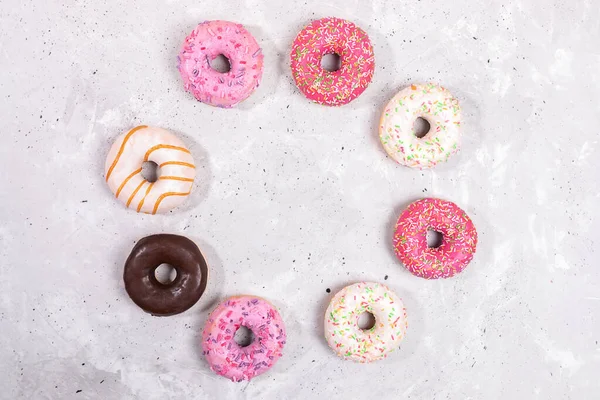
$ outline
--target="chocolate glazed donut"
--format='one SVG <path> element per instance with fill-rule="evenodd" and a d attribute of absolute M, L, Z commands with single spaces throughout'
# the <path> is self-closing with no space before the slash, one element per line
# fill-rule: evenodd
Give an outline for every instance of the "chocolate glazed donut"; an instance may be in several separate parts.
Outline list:
<path fill-rule="evenodd" d="M 128 294 L 137 305 L 147 312 L 157 316 L 166 316 L 180 313 L 192 307 L 200 298 L 206 288 L 208 276 L 208 266 L 201 252 L 195 243 L 183 236 L 168 234 L 158 234 L 143 238 L 135 245 L 125 264 L 124 271 L 125 288 Z M 163 262 L 172 266 L 177 271 L 177 276 L 171 283 L 163 284 L 158 281 L 155 276 L 155 271 Z"/>

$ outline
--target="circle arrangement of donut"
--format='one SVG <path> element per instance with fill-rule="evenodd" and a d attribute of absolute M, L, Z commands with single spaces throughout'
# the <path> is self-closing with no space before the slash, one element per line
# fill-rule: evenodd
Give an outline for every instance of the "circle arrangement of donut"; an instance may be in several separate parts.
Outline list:
<path fill-rule="evenodd" d="M 149 214 L 164 213 L 180 205 L 191 192 L 196 173 L 194 161 L 191 153 L 180 139 L 167 130 L 142 125 L 135 128 L 117 138 L 108 153 L 105 166 L 105 178 L 108 185 L 116 197 L 128 207 L 140 212 Z M 142 177 L 142 167 L 145 162 L 152 162 L 156 164 L 158 177 L 155 182 L 151 182 Z"/>
<path fill-rule="evenodd" d="M 255 39 L 241 24 L 225 21 L 205 21 L 196 27 L 185 40 L 178 58 L 178 67 L 186 90 L 192 93 L 198 101 L 218 107 L 229 108 L 244 100 L 259 86 L 263 69 L 263 55 L 259 46 Z M 211 61 L 221 55 L 225 56 L 229 60 L 230 68 L 228 72 L 221 73 L 211 67 Z"/>
<path fill-rule="evenodd" d="M 393 242 L 396 255 L 410 272 L 417 276 L 428 279 L 449 278 L 464 270 L 475 254 L 477 242 L 477 232 L 474 225 L 468 215 L 455 204 L 451 202 L 433 198 L 426 198 L 411 203 L 400 215 L 396 225 Z M 437 247 L 429 247 L 427 243 L 427 230 L 432 230 L 442 234 L 442 243 Z"/>
<path fill-rule="evenodd" d="M 286 342 L 286 334 L 283 320 L 274 306 L 262 298 L 251 296 L 238 296 L 230 298 L 218 305 L 210 315 L 203 331 L 202 338 L 203 353 L 211 369 L 216 373 L 230 379 L 235 382 L 250 379 L 265 372 L 273 366 L 281 356 L 283 348 Z M 237 344 L 234 339 L 234 335 L 241 326 L 248 328 L 253 333 L 255 340 L 245 348 Z"/>
<path fill-rule="evenodd" d="M 168 234 L 158 234 L 142 238 L 132 250 L 125 264 L 124 271 L 124 278 L 125 288 L 131 299 L 142 309 L 154 315 L 163 316 L 178 314 L 190 308 L 200 299 L 206 288 L 208 279 L 208 267 L 205 259 L 198 247 L 194 242 L 183 236 Z M 177 274 L 174 280 L 167 284 L 159 282 L 155 276 L 155 270 L 162 264 L 169 264 L 174 268 Z"/>
<path fill-rule="evenodd" d="M 350 102 L 363 93 L 371 81 L 375 68 L 373 49 L 368 35 L 352 22 L 337 18 L 324 18 L 312 22 L 301 31 L 294 40 L 290 56 L 292 74 L 297 86 L 307 98 L 317 103 L 332 106 L 340 106 Z M 328 71 L 321 67 L 321 58 L 327 54 L 336 54 L 340 56 L 341 66 L 337 71 Z"/>
<path fill-rule="evenodd" d="M 105 179 L 112 193 L 129 208 L 148 214 L 164 213 L 180 205 L 191 192 L 196 173 L 196 167 L 190 150 L 172 133 L 164 129 L 141 125 L 117 137 L 108 153 L 105 165 Z M 292 45 L 290 56 L 290 69 L 296 85 L 310 101 L 335 107 L 347 104 L 362 94 L 371 82 L 375 68 L 373 48 L 367 33 L 349 21 L 338 18 L 323 18 L 312 22 L 299 32 Z M 250 32 L 240 24 L 219 20 L 202 22 L 186 37 L 178 57 L 178 68 L 186 89 L 199 101 L 217 107 L 230 108 L 249 97 L 261 82 L 264 58 L 259 45 Z M 201 345 L 206 362 L 212 371 L 235 382 L 248 381 L 268 371 L 282 355 L 286 340 L 285 324 L 277 309 L 267 301 L 257 296 L 234 296 L 220 303 L 210 314 L 203 328 Z M 412 168 L 433 168 L 459 150 L 461 110 L 457 99 L 440 85 L 428 84 L 412 84 L 395 95 L 386 106 L 380 119 L 379 136 L 385 151 L 396 162 Z M 208 263 L 196 244 L 185 236 L 158 234 L 143 238 L 135 245 L 125 263 L 123 276 L 125 288 L 132 301 L 145 311 L 157 317 L 183 313 L 197 303 L 208 285 Z M 345 287 L 333 296 L 324 316 L 324 336 L 330 348 L 343 359 L 364 363 L 380 360 L 399 347 L 407 331 L 407 312 L 402 300 L 388 286 L 375 282 L 360 282 Z M 394 251 L 400 261 L 412 274 L 426 279 L 449 278 L 463 271 L 473 258 L 477 244 L 477 232 L 471 219 L 455 203 L 433 198 L 424 198 L 410 204 L 399 216 L 393 237 Z M 161 264 L 169 264 L 175 269 L 176 277 L 170 283 L 161 283 L 154 274 Z M 337 71 L 327 71 L 321 65 L 322 56 L 335 53 L 340 56 L 341 66 Z M 235 339 L 236 332 L 243 327 L 249 329 L 255 338 L 248 346 L 240 345 Z M 219 56 L 227 57 L 230 67 L 229 71 L 219 72 L 210 65 Z M 430 124 L 430 131 L 420 138 L 415 129 L 415 120 L 423 118 Z M 364 329 L 359 326 L 359 316 L 369 312 L 375 319 L 374 326 Z M 427 231 L 435 231 L 442 235 L 441 245 L 434 247 L 427 244 Z M 149 162 L 157 167 L 156 180 L 146 180 L 143 171 Z"/>
<path fill-rule="evenodd" d="M 385 285 L 372 282 L 360 282 L 344 288 L 333 297 L 325 313 L 325 337 L 332 350 L 342 358 L 362 363 L 372 362 L 384 358 L 391 352 L 395 350 L 404 337 L 407 327 L 407 316 L 405 307 L 399 297 Z M 358 326 L 358 317 L 365 312 L 370 313 L 375 317 L 375 323 L 372 328 L 364 330 Z"/>

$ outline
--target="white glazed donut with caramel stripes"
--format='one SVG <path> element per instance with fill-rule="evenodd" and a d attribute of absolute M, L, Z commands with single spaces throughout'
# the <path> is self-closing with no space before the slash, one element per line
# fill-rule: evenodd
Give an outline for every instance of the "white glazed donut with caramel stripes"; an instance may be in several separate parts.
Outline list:
<path fill-rule="evenodd" d="M 107 156 L 105 167 L 105 177 L 108 185 L 117 198 L 129 207 L 137 211 L 149 214 L 164 213 L 180 205 L 190 193 L 196 173 L 193 157 L 182 141 L 169 131 L 160 128 L 144 126 L 138 126 L 116 139 Z M 156 163 L 158 167 L 156 182 L 150 182 L 142 176 L 142 164 L 148 161 Z"/>

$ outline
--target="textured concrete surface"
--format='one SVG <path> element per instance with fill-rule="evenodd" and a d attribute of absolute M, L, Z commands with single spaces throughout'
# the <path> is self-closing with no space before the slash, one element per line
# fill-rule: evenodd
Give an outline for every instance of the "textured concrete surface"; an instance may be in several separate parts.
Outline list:
<path fill-rule="evenodd" d="M 1 1 L 0 6 L 0 378 L 2 399 L 402 399 L 597 399 L 600 365 L 600 280 L 597 233 L 599 229 L 600 3 L 594 0 L 468 1 L 347 1 L 343 2 L 183 1 Z M 114 199 L 103 180 L 103 160 L 113 139 L 125 130 L 142 123 L 164 127 L 182 135 L 200 165 L 195 193 L 182 210 L 165 216 L 136 215 Z M 353 20 L 368 32 L 375 46 L 377 69 L 372 84 L 362 96 L 348 106 L 333 109 L 309 103 L 294 86 L 288 66 L 288 50 L 295 35 L 310 19 L 332 15 Z M 235 110 L 216 109 L 198 103 L 184 92 L 175 66 L 179 44 L 200 20 L 227 19 L 244 23 L 265 49 L 264 83 L 250 99 Z M 207 314 L 217 301 L 242 292 L 264 296 L 280 308 L 290 337 L 283 357 L 271 372 L 248 383 L 234 384 L 211 373 L 199 352 L 199 335 Z M 402 87 L 421 80 L 441 83 L 458 96 L 464 109 L 463 150 L 447 164 L 422 172 L 400 167 L 386 157 L 376 135 L 381 108 Z M 121 279 L 124 260 L 138 238 L 156 232 L 181 233 L 195 240 L 207 255 L 212 270 L 207 293 L 193 309 L 176 317 L 156 318 L 145 314 L 128 299 Z M 393 222 L 404 205 L 426 195 L 456 201 L 473 219 L 481 236 L 477 256 L 465 272 L 453 280 L 427 281 L 411 276 L 395 259 L 390 247 Z M 405 300 L 409 315 L 409 332 L 399 351 L 371 366 L 338 360 L 322 339 L 322 315 L 333 292 L 359 279 L 385 282 Z"/>

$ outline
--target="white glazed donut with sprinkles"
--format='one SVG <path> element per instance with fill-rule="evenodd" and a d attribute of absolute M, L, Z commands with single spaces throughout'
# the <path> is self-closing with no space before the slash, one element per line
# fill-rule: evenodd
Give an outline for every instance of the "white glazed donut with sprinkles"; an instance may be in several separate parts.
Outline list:
<path fill-rule="evenodd" d="M 160 128 L 144 126 L 138 126 L 116 139 L 106 158 L 105 171 L 105 178 L 108 185 L 117 198 L 128 207 L 140 212 L 149 214 L 164 213 L 176 207 L 184 201 L 191 191 L 196 172 L 193 157 L 182 141 L 169 131 Z M 157 164 L 157 179 L 154 183 L 147 180 L 142 176 L 142 164 L 149 161 Z"/>
<path fill-rule="evenodd" d="M 394 96 L 387 105 L 381 117 L 379 132 L 381 143 L 390 157 L 400 164 L 410 167 L 422 169 L 431 168 L 440 162 L 444 162 L 459 149 L 461 118 L 461 111 L 458 100 L 452 96 L 449 91 L 439 85 L 429 84 L 414 84 L 404 89 Z M 414 127 L 414 122 L 419 118 L 424 118 L 430 125 L 430 130 L 421 138 L 417 137 Z"/>
<path fill-rule="evenodd" d="M 362 363 L 372 362 L 384 358 L 391 352 L 397 349 L 405 334 L 407 327 L 407 319 L 406 310 L 403 303 L 399 297 L 385 285 L 371 282 L 361 282 L 346 287 L 335 295 L 328 306 L 325 316 L 325 337 L 331 349 L 342 358 Z M 365 312 L 371 313 L 375 318 L 375 323 L 372 328 L 363 330 L 358 325 L 358 317 Z"/>

